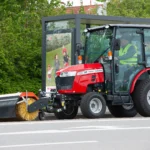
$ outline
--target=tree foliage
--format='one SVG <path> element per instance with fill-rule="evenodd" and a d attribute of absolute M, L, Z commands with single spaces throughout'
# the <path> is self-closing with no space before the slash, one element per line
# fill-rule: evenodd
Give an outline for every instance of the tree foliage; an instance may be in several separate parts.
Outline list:
<path fill-rule="evenodd" d="M 63 14 L 65 13 L 65 7 L 61 4 L 59 0 L 52 0 L 49 4 L 47 0 L 7 0 L 1 0 L 0 3 L 0 78 L 0 93 L 9 93 L 22 91 L 26 90 L 36 92 L 41 88 L 41 53 L 42 29 L 41 20 L 43 16 L 53 16 Z"/>
<path fill-rule="evenodd" d="M 107 3 L 107 15 L 112 16 L 119 16 L 134 17 L 149 18 L 150 16 L 150 1 L 148 0 L 109 0 L 111 1 Z M 98 0 L 96 1 L 102 2 L 106 2 L 106 0 Z"/>

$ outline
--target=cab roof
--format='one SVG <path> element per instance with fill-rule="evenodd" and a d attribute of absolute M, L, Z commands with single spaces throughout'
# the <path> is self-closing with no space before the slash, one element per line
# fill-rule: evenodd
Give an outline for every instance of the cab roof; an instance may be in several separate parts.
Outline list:
<path fill-rule="evenodd" d="M 105 28 L 110 27 L 125 27 L 129 28 L 127 27 L 138 28 L 150 28 L 150 25 L 144 24 L 105 24 L 107 25 L 98 26 L 90 28 L 87 28 L 88 32 L 89 31 Z"/>

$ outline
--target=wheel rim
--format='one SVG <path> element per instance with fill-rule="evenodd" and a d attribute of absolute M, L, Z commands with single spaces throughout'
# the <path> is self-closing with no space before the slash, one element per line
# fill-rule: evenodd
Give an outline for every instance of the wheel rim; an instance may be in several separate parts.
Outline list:
<path fill-rule="evenodd" d="M 150 89 L 147 94 L 147 101 L 150 106 Z"/>
<path fill-rule="evenodd" d="M 97 113 L 101 112 L 102 108 L 102 102 L 97 98 L 93 98 L 90 102 L 90 109 L 93 113 Z"/>
<path fill-rule="evenodd" d="M 131 110 L 134 106 L 133 104 L 129 105 L 122 105 L 123 108 L 127 110 Z"/>
<path fill-rule="evenodd" d="M 66 107 L 66 110 L 63 110 L 64 114 L 66 115 L 70 115 L 74 113 L 75 109 L 75 107 L 74 106 L 68 107 L 70 106 Z"/>

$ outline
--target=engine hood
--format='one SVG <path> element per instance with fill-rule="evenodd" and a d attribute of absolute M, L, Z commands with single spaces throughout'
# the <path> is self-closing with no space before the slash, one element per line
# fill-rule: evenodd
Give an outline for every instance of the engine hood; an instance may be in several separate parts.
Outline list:
<path fill-rule="evenodd" d="M 102 65 L 98 63 L 94 63 L 90 64 L 80 64 L 69 66 L 63 69 L 60 69 L 60 70 L 56 72 L 57 76 L 58 76 L 63 72 L 77 71 L 76 72 L 87 70 L 98 69 L 102 69 Z"/>

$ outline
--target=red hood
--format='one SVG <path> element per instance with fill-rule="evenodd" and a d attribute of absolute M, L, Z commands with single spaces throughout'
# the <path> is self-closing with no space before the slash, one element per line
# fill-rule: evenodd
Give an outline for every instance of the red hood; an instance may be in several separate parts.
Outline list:
<path fill-rule="evenodd" d="M 102 65 L 98 63 L 94 63 L 90 64 L 80 64 L 69 66 L 63 69 L 60 69 L 60 70 L 56 72 L 57 76 L 59 76 L 61 72 L 76 71 L 78 72 L 79 71 L 85 70 L 98 69 L 102 68 Z"/>

